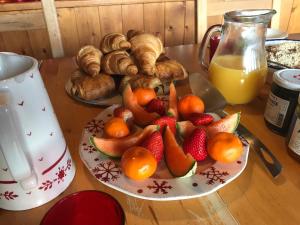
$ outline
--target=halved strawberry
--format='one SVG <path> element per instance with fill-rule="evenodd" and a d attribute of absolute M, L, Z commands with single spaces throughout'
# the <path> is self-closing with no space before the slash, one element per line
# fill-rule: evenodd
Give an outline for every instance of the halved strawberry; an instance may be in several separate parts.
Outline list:
<path fill-rule="evenodd" d="M 159 99 L 152 99 L 146 106 L 146 111 L 151 113 L 154 112 L 155 112 L 161 115 L 161 116 L 165 115 L 165 105 L 163 101 Z"/>
<path fill-rule="evenodd" d="M 196 128 L 191 135 L 186 138 L 183 143 L 183 149 L 186 154 L 189 153 L 193 156 L 195 160 L 200 161 L 204 160 L 207 156 L 208 154 L 207 149 L 207 145 L 206 132 L 204 128 Z"/>
<path fill-rule="evenodd" d="M 155 131 L 140 145 L 143 147 L 147 148 L 154 156 L 158 163 L 163 157 L 163 150 L 164 148 L 162 135 L 159 131 Z"/>
<path fill-rule="evenodd" d="M 199 126 L 205 126 L 210 124 L 213 120 L 214 119 L 212 115 L 204 113 L 194 113 L 187 119 L 189 120 L 194 124 L 192 125 Z"/>
<path fill-rule="evenodd" d="M 152 124 L 159 125 L 160 127 L 160 132 L 162 133 L 164 129 L 165 126 L 169 126 L 170 130 L 175 134 L 176 134 L 176 119 L 177 118 L 168 116 L 164 116 L 162 117 L 161 117 L 155 120 Z"/>

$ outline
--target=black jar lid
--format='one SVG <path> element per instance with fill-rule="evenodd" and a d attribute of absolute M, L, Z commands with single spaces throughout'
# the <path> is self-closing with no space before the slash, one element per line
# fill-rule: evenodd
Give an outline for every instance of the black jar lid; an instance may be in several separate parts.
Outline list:
<path fill-rule="evenodd" d="M 282 69 L 284 70 L 279 70 L 274 73 L 273 76 L 273 81 L 278 85 L 286 89 L 296 91 L 300 91 L 300 69 Z"/>

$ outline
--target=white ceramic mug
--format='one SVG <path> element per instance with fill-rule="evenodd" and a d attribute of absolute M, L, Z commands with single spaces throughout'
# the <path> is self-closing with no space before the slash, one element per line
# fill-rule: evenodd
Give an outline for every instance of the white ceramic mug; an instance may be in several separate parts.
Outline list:
<path fill-rule="evenodd" d="M 53 199 L 66 189 L 71 182 L 75 174 L 75 167 L 70 155 L 69 151 L 54 112 L 49 98 L 38 69 L 38 61 L 32 57 L 19 55 L 12 53 L 0 53 L 0 208 L 11 210 L 23 210 L 33 208 L 41 205 Z"/>

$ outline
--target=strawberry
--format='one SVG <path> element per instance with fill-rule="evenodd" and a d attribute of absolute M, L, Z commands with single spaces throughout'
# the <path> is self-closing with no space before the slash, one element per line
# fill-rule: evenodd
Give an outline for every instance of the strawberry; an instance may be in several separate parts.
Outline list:
<path fill-rule="evenodd" d="M 183 145 L 183 149 L 186 154 L 189 153 L 193 156 L 195 160 L 200 161 L 204 160 L 207 156 L 208 155 L 207 148 L 206 132 L 205 129 L 201 128 L 196 128 L 191 135 L 184 140 Z"/>
<path fill-rule="evenodd" d="M 165 126 L 169 126 L 170 130 L 175 134 L 176 134 L 176 119 L 177 118 L 168 116 L 165 116 L 161 117 L 157 119 L 153 122 L 153 124 L 161 126 L 160 127 L 160 132 L 162 133 L 164 129 Z"/>
<path fill-rule="evenodd" d="M 128 109 L 122 106 L 118 106 L 120 107 L 115 108 L 113 112 L 114 117 L 119 117 L 123 119 L 127 124 L 128 126 L 132 126 L 133 124 L 133 113 Z"/>
<path fill-rule="evenodd" d="M 161 116 L 165 115 L 165 106 L 163 101 L 159 99 L 152 99 L 146 106 L 146 111 L 152 113 L 150 112 L 155 112 L 161 115 Z"/>
<path fill-rule="evenodd" d="M 154 156 L 158 163 L 162 159 L 163 155 L 163 150 L 164 146 L 163 145 L 163 141 L 161 133 L 159 131 L 155 131 L 140 145 L 143 147 L 147 148 Z"/>
<path fill-rule="evenodd" d="M 192 125 L 199 126 L 205 126 L 210 124 L 213 120 L 213 116 L 209 114 L 203 113 L 194 113 L 187 119 L 189 120 L 194 124 Z"/>

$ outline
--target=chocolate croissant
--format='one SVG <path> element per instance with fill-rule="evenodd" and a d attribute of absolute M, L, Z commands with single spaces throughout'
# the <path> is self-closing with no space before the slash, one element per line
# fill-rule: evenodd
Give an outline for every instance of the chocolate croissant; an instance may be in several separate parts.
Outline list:
<path fill-rule="evenodd" d="M 103 97 L 106 97 L 112 94 L 112 93 L 115 89 L 115 85 L 114 81 L 112 77 L 106 74 L 101 73 L 94 76 L 95 77 L 87 76 L 86 74 L 79 70 L 75 70 L 72 75 L 71 78 L 72 87 L 71 88 L 71 93 L 74 95 L 86 100 L 92 100 Z"/>
<path fill-rule="evenodd" d="M 132 76 L 137 74 L 138 73 L 138 69 L 137 67 L 130 56 L 126 51 L 116 50 L 105 55 L 102 60 L 102 68 L 105 73 L 110 74 L 114 74 L 127 75 Z"/>
<path fill-rule="evenodd" d="M 130 48 L 131 46 L 130 42 L 128 42 L 125 35 L 118 33 L 110 33 L 106 35 L 105 35 L 102 40 L 100 44 L 100 48 L 103 53 L 105 54 L 111 52 L 115 50 L 125 50 Z"/>
<path fill-rule="evenodd" d="M 157 62 L 156 65 L 156 76 L 163 80 L 181 80 L 187 78 L 188 75 L 185 69 L 180 63 L 175 60 L 163 60 L 165 61 Z"/>
<path fill-rule="evenodd" d="M 100 66 L 101 62 L 102 54 L 100 50 L 91 45 L 89 45 L 82 47 L 78 52 L 76 58 L 77 65 L 78 65 L 80 69 L 81 69 L 89 75 L 92 76 L 96 76 L 100 71 Z"/>

